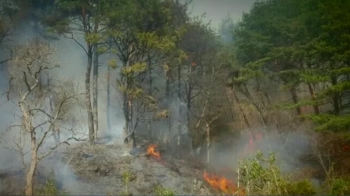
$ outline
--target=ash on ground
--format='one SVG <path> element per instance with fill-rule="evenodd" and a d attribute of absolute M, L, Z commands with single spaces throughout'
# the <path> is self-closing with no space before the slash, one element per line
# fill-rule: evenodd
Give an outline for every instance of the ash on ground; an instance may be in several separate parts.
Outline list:
<path fill-rule="evenodd" d="M 203 180 L 202 177 L 203 171 L 192 167 L 189 163 L 182 160 L 178 160 L 170 157 L 161 157 L 160 159 L 147 155 L 146 151 L 147 147 L 137 148 L 130 152 L 126 150 L 123 146 L 112 144 L 97 144 L 93 147 L 85 143 L 71 146 L 63 153 L 63 162 L 71 169 L 75 176 L 65 177 L 61 178 L 62 188 L 70 194 L 78 195 L 105 194 L 123 194 L 127 193 L 135 195 L 152 194 L 156 194 L 156 187 L 161 187 L 173 191 L 176 195 L 189 194 L 211 194 L 211 190 Z M 127 187 L 123 177 L 126 173 L 129 178 Z"/>

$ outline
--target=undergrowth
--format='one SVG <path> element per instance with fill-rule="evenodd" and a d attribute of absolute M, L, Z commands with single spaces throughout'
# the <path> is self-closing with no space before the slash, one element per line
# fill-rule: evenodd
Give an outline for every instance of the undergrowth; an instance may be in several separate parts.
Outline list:
<path fill-rule="evenodd" d="M 271 153 L 267 158 L 261 152 L 257 152 L 255 157 L 246 159 L 242 161 L 239 165 L 239 170 L 238 183 L 239 188 L 243 188 L 247 195 L 314 195 L 319 194 L 342 195 L 346 195 L 350 194 L 350 180 L 348 179 L 340 178 L 333 175 L 328 177 L 323 184 L 322 188 L 318 189 L 308 180 L 306 179 L 295 181 L 297 180 L 291 180 L 291 175 L 283 175 L 280 170 L 276 165 L 276 161 L 275 154 Z"/>
<path fill-rule="evenodd" d="M 156 195 L 161 196 L 173 196 L 176 194 L 171 190 L 166 188 L 160 185 L 159 185 L 155 187 L 154 190 Z"/>
<path fill-rule="evenodd" d="M 45 183 L 41 188 L 37 188 L 35 191 L 35 195 L 67 195 L 68 193 L 63 190 L 59 190 L 56 186 L 56 181 L 54 176 L 54 172 L 51 172 L 51 173 L 47 179 Z"/>

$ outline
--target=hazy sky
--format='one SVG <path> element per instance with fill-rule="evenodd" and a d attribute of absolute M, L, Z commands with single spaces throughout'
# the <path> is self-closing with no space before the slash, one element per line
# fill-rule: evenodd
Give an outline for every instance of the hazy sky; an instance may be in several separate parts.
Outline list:
<path fill-rule="evenodd" d="M 208 22 L 211 20 L 211 23 L 214 28 L 217 28 L 220 23 L 222 18 L 226 16 L 228 14 L 230 14 L 232 18 L 236 21 L 240 19 L 242 15 L 243 12 L 248 12 L 255 1 L 256 0 L 193 0 L 193 6 L 190 6 L 188 10 L 192 12 L 191 16 L 196 16 L 200 15 L 205 12 L 206 16 L 205 21 Z"/>

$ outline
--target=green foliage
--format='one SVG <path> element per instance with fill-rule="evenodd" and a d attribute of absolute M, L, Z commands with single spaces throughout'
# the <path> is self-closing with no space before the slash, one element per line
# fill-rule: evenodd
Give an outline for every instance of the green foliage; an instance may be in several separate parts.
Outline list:
<path fill-rule="evenodd" d="M 128 171 L 124 171 L 122 177 L 125 188 L 124 193 L 126 195 L 128 195 L 129 191 L 128 190 L 128 186 L 130 181 L 131 173 Z"/>
<path fill-rule="evenodd" d="M 349 130 L 350 126 L 350 116 L 348 115 L 341 116 L 329 114 L 321 114 L 317 115 L 305 115 L 305 117 L 310 119 L 317 123 L 318 125 L 315 129 L 315 130 L 320 131 L 332 130 L 333 131 L 344 131 Z"/>
<path fill-rule="evenodd" d="M 350 181 L 348 180 L 343 179 L 339 178 L 340 179 L 334 179 L 330 184 L 330 194 L 333 195 L 349 195 L 350 193 Z"/>
<path fill-rule="evenodd" d="M 112 59 L 108 61 L 108 66 L 109 66 L 114 69 L 118 68 L 117 60 L 116 59 Z"/>
<path fill-rule="evenodd" d="M 145 71 L 147 67 L 146 63 L 142 62 L 144 63 L 136 63 L 130 66 L 123 67 L 121 73 L 126 76 L 129 77 L 133 77 L 135 73 L 136 74 L 137 74 Z"/>
<path fill-rule="evenodd" d="M 349 129 L 349 119 L 342 115 L 348 112 L 350 106 L 349 101 L 350 84 L 349 69 L 349 58 L 350 50 L 348 46 L 350 22 L 346 18 L 350 15 L 346 10 L 350 9 L 350 2 L 340 0 L 330 1 L 306 0 L 302 2 L 291 0 L 280 1 L 274 0 L 256 2 L 250 12 L 243 15 L 242 21 L 235 25 L 235 29 L 232 35 L 235 40 L 233 60 L 231 63 L 231 69 L 240 74 L 230 76 L 230 83 L 236 86 L 251 84 L 264 85 L 261 81 L 262 78 L 267 78 L 272 81 L 280 82 L 280 90 L 298 89 L 303 84 L 312 88 L 313 96 L 293 101 L 298 103 L 284 103 L 280 108 L 296 109 L 305 106 L 319 107 L 329 104 L 333 105 L 332 117 L 326 114 L 327 118 L 323 115 L 326 111 L 321 111 L 320 116 L 309 117 L 318 125 L 317 130 L 344 130 Z"/>
<path fill-rule="evenodd" d="M 243 161 L 240 165 L 240 172 L 243 176 L 240 176 L 240 183 L 248 190 L 250 194 L 255 194 L 259 193 L 268 194 L 282 194 L 281 185 L 283 180 L 278 169 L 275 165 L 275 158 L 274 154 L 271 154 L 268 159 L 265 159 L 262 153 L 258 152 L 254 158 L 248 159 Z"/>
<path fill-rule="evenodd" d="M 240 170 L 240 185 L 245 188 L 246 191 L 249 191 L 248 194 L 260 194 L 267 195 L 271 194 L 296 195 L 315 195 L 316 191 L 310 182 L 306 181 L 292 182 L 288 180 L 288 178 L 282 175 L 279 169 L 276 165 L 276 159 L 274 154 L 272 153 L 266 158 L 262 153 L 258 151 L 255 157 L 247 159 L 240 163 L 239 172 Z"/>
<path fill-rule="evenodd" d="M 293 183 L 291 182 L 286 182 L 283 186 L 288 195 L 316 195 L 316 193 L 317 193 L 315 188 L 311 182 L 304 180 L 296 182 Z"/>
<path fill-rule="evenodd" d="M 167 189 L 164 187 L 160 185 L 156 186 L 155 189 L 154 187 L 155 195 L 162 196 L 174 196 L 175 194 L 172 190 L 168 189 Z"/>
<path fill-rule="evenodd" d="M 100 42 L 102 38 L 100 34 L 96 33 L 86 33 L 85 36 L 85 40 L 90 43 L 96 43 Z"/>

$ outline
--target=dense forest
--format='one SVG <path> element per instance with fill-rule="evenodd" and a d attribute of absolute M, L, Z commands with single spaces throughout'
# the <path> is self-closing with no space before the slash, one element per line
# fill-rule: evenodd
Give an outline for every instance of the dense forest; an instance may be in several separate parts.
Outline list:
<path fill-rule="evenodd" d="M 2 134 L 17 129 L 22 137 L 16 141 L 17 152 L 22 156 L 25 172 L 25 195 L 33 195 L 35 191 L 34 178 L 39 162 L 63 145 L 73 142 L 88 142 L 92 147 L 98 144 L 107 134 L 124 136 L 118 143 L 131 150 L 138 148 L 145 139 L 162 150 L 171 154 L 173 158 L 199 161 L 204 169 L 218 164 L 218 153 L 230 153 L 231 146 L 236 154 L 258 153 L 248 159 L 239 158 L 240 163 L 235 169 L 234 185 L 211 179 L 206 171 L 203 176 L 206 182 L 221 193 L 246 195 L 267 194 L 313 195 L 324 193 L 335 195 L 350 194 L 349 168 L 350 152 L 350 115 L 350 1 L 338 0 L 273 0 L 257 1 L 248 13 L 244 13 L 240 21 L 235 22 L 228 15 L 216 30 L 200 17 L 190 17 L 189 12 L 190 1 L 168 0 L 1 0 L 0 37 L 1 57 L 0 62 L 8 84 L 3 94 L 20 112 L 17 124 L 6 127 Z M 269 145 L 281 135 L 305 135 L 311 147 L 307 162 L 315 165 L 316 171 L 297 171 L 290 177 L 277 166 L 278 160 L 282 158 L 274 154 Z M 53 70 L 65 69 L 54 58 L 58 55 L 52 45 L 63 40 L 71 42 L 84 54 L 84 72 L 82 79 L 83 87 L 79 89 L 73 80 L 62 80 L 52 77 Z M 32 23 L 36 30 L 36 35 L 24 43 L 15 44 L 11 42 L 27 23 Z M 85 137 L 75 134 L 76 112 L 78 107 L 83 108 Z M 121 104 L 117 109 L 122 115 L 122 120 L 111 114 L 112 104 L 118 100 Z M 264 152 L 255 151 L 253 143 L 268 143 L 269 151 Z M 248 151 L 236 146 L 241 144 L 245 136 L 250 143 Z M 56 140 L 49 148 L 45 144 L 52 134 Z M 321 180 L 320 186 L 315 186 L 311 181 L 311 177 Z M 112 127 L 113 122 L 119 122 L 121 129 Z M 100 102 L 105 103 L 107 109 L 101 110 Z M 23 141 L 28 141 L 28 150 L 24 146 Z M 107 90 L 100 90 L 104 84 Z"/>

